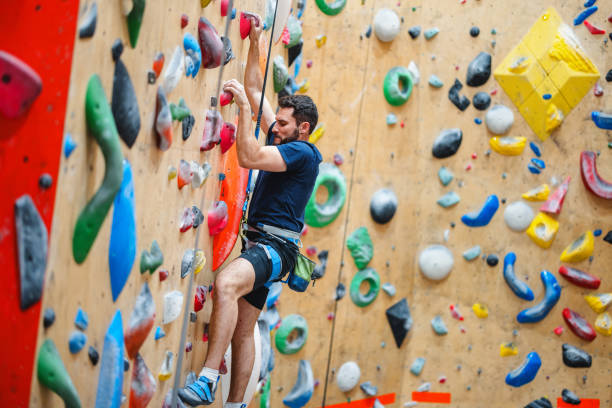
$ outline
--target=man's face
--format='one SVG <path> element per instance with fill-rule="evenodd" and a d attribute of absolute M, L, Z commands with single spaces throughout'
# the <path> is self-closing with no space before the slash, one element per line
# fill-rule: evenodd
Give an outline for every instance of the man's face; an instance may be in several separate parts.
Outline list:
<path fill-rule="evenodd" d="M 277 145 L 291 142 L 297 140 L 299 137 L 299 133 L 296 121 L 292 115 L 294 110 L 293 108 L 281 108 L 276 115 L 276 124 L 272 130 L 274 137 L 274 144 Z"/>

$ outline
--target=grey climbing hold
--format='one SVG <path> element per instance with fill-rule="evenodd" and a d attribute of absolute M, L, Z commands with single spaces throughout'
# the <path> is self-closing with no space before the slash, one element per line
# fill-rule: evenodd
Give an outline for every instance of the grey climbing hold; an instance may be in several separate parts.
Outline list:
<path fill-rule="evenodd" d="M 141 124 L 137 97 L 133 85 L 126 67 L 120 58 L 117 58 L 114 72 L 111 107 L 112 112 L 119 135 L 129 148 L 132 147 L 138 135 Z"/>
<path fill-rule="evenodd" d="M 586 368 L 591 367 L 592 363 L 592 358 L 590 354 L 583 350 L 577 347 L 573 346 L 569 344 L 562 344 L 562 353 L 564 364 L 569 367 L 578 368 Z"/>
<path fill-rule="evenodd" d="M 39 187 L 44 190 L 48 189 L 52 186 L 53 180 L 50 174 L 46 173 L 43 173 L 39 178 L 38 183 Z"/>
<path fill-rule="evenodd" d="M 394 285 L 388 282 L 387 282 L 383 284 L 382 284 L 381 288 L 388 296 L 393 297 L 396 293 L 396 289 Z"/>
<path fill-rule="evenodd" d="M 455 154 L 458 150 L 461 144 L 463 134 L 460 128 L 454 128 L 452 129 L 447 129 L 442 131 L 435 140 L 432 149 L 432 153 L 434 157 L 439 158 L 446 158 L 451 156 Z"/>
<path fill-rule="evenodd" d="M 397 347 L 400 348 L 407 334 L 412 326 L 413 322 L 406 298 L 405 297 L 386 310 L 386 315 L 396 343 Z"/>
<path fill-rule="evenodd" d="M 36 303 L 41 299 L 44 279 L 44 274 L 46 267 L 48 247 L 48 237 L 46 227 L 37 209 L 30 196 L 26 194 L 17 199 L 14 204 L 15 216 L 15 224 L 19 265 L 20 287 L 20 305 L 22 310 L 25 310 Z"/>
<path fill-rule="evenodd" d="M 182 137 L 184 141 L 188 139 L 190 136 L 195 123 L 195 118 L 194 116 L 190 114 L 190 115 L 182 119 Z"/>
<path fill-rule="evenodd" d="M 514 123 L 514 116 L 512 111 L 507 107 L 503 105 L 495 105 L 486 113 L 485 118 L 485 122 L 490 132 L 497 135 L 501 135 L 506 134 Z"/>
<path fill-rule="evenodd" d="M 393 191 L 389 189 L 380 189 L 374 193 L 370 202 L 370 213 L 374 221 L 380 224 L 386 224 L 392 219 L 397 209 L 398 203 L 397 197 Z"/>
<path fill-rule="evenodd" d="M 317 255 L 318 258 L 320 263 L 316 265 L 314 269 L 312 274 L 311 279 L 314 280 L 322 278 L 325 274 L 327 265 L 328 257 L 328 250 L 321 250 Z"/>
<path fill-rule="evenodd" d="M 563 389 L 562 392 L 562 400 L 567 403 L 569 404 L 576 405 L 580 405 L 581 401 L 581 400 L 578 396 L 568 389 Z"/>
<path fill-rule="evenodd" d="M 437 76 L 433 74 L 429 77 L 428 84 L 433 87 L 436 88 L 441 88 L 443 85 L 443 83 L 441 79 Z"/>
<path fill-rule="evenodd" d="M 526 230 L 529 226 L 535 215 L 531 207 L 522 201 L 517 201 L 508 205 L 504 211 L 504 220 L 507 226 L 514 231 L 520 232 Z"/>
<path fill-rule="evenodd" d="M 464 111 L 468 108 L 470 104 L 470 100 L 464 95 L 460 95 L 459 93 L 463 87 L 463 84 L 456 78 L 453 86 L 449 90 L 448 96 L 450 101 L 456 106 L 459 110 Z"/>
<path fill-rule="evenodd" d="M 439 169 L 438 174 L 440 181 L 444 186 L 446 186 L 453 180 L 454 176 L 451 170 L 443 166 Z"/>
<path fill-rule="evenodd" d="M 371 397 L 376 395 L 378 392 L 378 387 L 374 386 L 370 381 L 368 381 L 361 384 L 360 383 L 360 388 L 366 395 Z"/>
<path fill-rule="evenodd" d="M 354 388 L 358 384 L 361 374 L 360 368 L 356 362 L 352 361 L 348 361 L 343 364 L 339 369 L 337 373 L 337 382 L 338 386 L 342 392 L 347 392 Z"/>
<path fill-rule="evenodd" d="M 432 328 L 437 335 L 445 335 L 449 332 L 445 324 L 440 315 L 436 315 L 431 321 L 431 324 Z"/>
<path fill-rule="evenodd" d="M 475 87 L 483 85 L 487 82 L 490 77 L 491 73 L 491 68 L 492 58 L 490 54 L 484 52 L 480 52 L 476 58 L 469 64 L 467 72 L 467 76 L 466 81 L 468 86 Z"/>
<path fill-rule="evenodd" d="M 79 38 L 89 38 L 93 36 L 95 32 L 96 26 L 97 21 L 98 11 L 97 3 L 94 1 L 85 12 L 78 27 L 79 33 Z"/>
<path fill-rule="evenodd" d="M 408 33 L 413 40 L 419 37 L 420 34 L 422 29 L 421 30 L 421 26 L 414 26 L 410 28 L 409 27 Z"/>
<path fill-rule="evenodd" d="M 479 27 L 475 26 L 473 26 L 470 30 L 470 35 L 475 38 L 476 36 L 477 38 L 480 33 L 480 31 Z"/>
<path fill-rule="evenodd" d="M 463 252 L 462 257 L 467 261 L 471 261 L 475 259 L 480 256 L 481 252 L 481 247 L 478 245 L 475 246 Z"/>
<path fill-rule="evenodd" d="M 479 92 L 474 95 L 474 96 L 472 100 L 472 104 L 477 110 L 484 111 L 489 108 L 489 107 L 491 103 L 491 98 L 489 94 L 485 92 Z"/>
<path fill-rule="evenodd" d="M 499 259 L 497 255 L 493 254 L 489 254 L 486 259 L 487 264 L 492 267 L 496 266 L 499 262 Z"/>
<path fill-rule="evenodd" d="M 378 39 L 383 42 L 390 42 L 400 33 L 400 20 L 396 12 L 387 8 L 380 8 L 378 11 L 374 19 L 374 31 Z"/>
<path fill-rule="evenodd" d="M 553 408 L 553 407 L 552 403 L 545 397 L 533 401 L 524 407 L 525 408 Z"/>
<path fill-rule="evenodd" d="M 453 266 L 454 262 L 453 256 L 449 249 L 441 245 L 432 245 L 423 250 L 419 256 L 419 268 L 425 277 L 429 279 L 438 281 L 444 279 L 450 272 Z"/>

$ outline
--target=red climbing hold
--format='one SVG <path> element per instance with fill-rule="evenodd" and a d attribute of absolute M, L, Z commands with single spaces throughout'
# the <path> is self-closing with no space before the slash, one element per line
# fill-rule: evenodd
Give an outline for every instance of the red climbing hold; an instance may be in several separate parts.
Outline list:
<path fill-rule="evenodd" d="M 219 100 L 220 106 L 225 106 L 229 104 L 233 101 L 233 95 L 232 93 L 228 91 L 224 91 L 219 97 Z"/>
<path fill-rule="evenodd" d="M 155 57 L 153 63 L 153 70 L 156 76 L 158 79 L 160 75 L 164 65 L 165 58 L 163 53 L 159 52 L 158 52 Z"/>
<path fill-rule="evenodd" d="M 559 274 L 572 283 L 578 286 L 589 289 L 598 289 L 600 285 L 600 278 L 580 270 L 565 266 L 561 266 L 559 269 Z"/>
<path fill-rule="evenodd" d="M 160 269 L 159 272 L 159 278 L 160 282 L 166 280 L 169 274 L 168 270 L 164 269 Z"/>
<path fill-rule="evenodd" d="M 251 21 L 255 21 L 256 27 L 260 23 L 255 14 L 248 12 L 241 12 L 240 17 L 240 35 L 243 40 L 248 37 L 251 29 Z"/>
<path fill-rule="evenodd" d="M 599 35 L 604 34 L 607 32 L 593 25 L 587 20 L 586 21 L 585 19 L 584 24 L 591 34 L 595 35 Z"/>
<path fill-rule="evenodd" d="M 11 119 L 16 118 L 24 114 L 40 93 L 42 89 L 42 81 L 38 74 L 28 65 L 16 57 L 4 51 L 0 51 L 0 112 L 6 117 Z"/>
<path fill-rule="evenodd" d="M 219 67 L 225 55 L 225 50 L 224 45 L 215 28 L 206 18 L 201 17 L 198 24 L 199 41 L 200 43 L 202 54 L 202 67 L 208 69 Z"/>
<path fill-rule="evenodd" d="M 224 153 L 228 151 L 232 146 L 236 140 L 236 126 L 231 123 L 225 122 L 222 127 L 220 134 L 221 141 L 220 142 L 221 152 Z"/>
<path fill-rule="evenodd" d="M 604 92 L 604 90 L 600 83 L 598 82 L 597 82 L 594 87 L 593 90 L 594 96 L 599 97 L 603 96 Z"/>
<path fill-rule="evenodd" d="M 612 183 L 602 179 L 597 171 L 596 162 L 596 153 L 589 151 L 582 151 L 580 158 L 582 179 L 587 189 L 597 196 L 604 199 L 612 200 Z"/>
<path fill-rule="evenodd" d="M 223 375 L 227 374 L 228 371 L 226 362 L 224 357 L 219 368 L 219 374 Z"/>
<path fill-rule="evenodd" d="M 451 304 L 449 308 L 450 310 L 451 316 L 456 319 L 462 321 L 464 320 L 464 318 L 460 313 L 457 307 L 454 306 L 456 305 Z"/>
<path fill-rule="evenodd" d="M 579 337 L 584 340 L 589 341 L 593 341 L 596 337 L 596 333 L 594 329 L 587 321 L 584 317 L 569 308 L 565 308 L 562 312 L 565 321 L 573 332 Z"/>
<path fill-rule="evenodd" d="M 564 182 L 556 189 L 554 193 L 550 195 L 547 201 L 541 206 L 540 211 L 549 213 L 554 214 L 560 214 L 564 200 L 568 190 L 571 179 L 569 175 Z"/>
<path fill-rule="evenodd" d="M 552 331 L 558 336 L 560 336 L 563 332 L 563 327 L 561 326 L 559 326 L 557 327 Z"/>
<path fill-rule="evenodd" d="M 181 17 L 181 28 L 185 28 L 188 24 L 189 20 L 188 16 L 186 14 L 182 14 Z"/>
<path fill-rule="evenodd" d="M 227 224 L 228 220 L 228 209 L 227 204 L 223 201 L 217 201 L 212 208 L 208 213 L 207 219 L 210 237 L 219 234 Z"/>
<path fill-rule="evenodd" d="M 288 45 L 290 42 L 290 34 L 286 26 L 285 27 L 281 35 L 281 40 L 284 45 Z"/>
<path fill-rule="evenodd" d="M 220 9 L 221 15 L 222 17 L 226 17 L 228 13 L 229 0 L 221 0 L 220 5 Z"/>
<path fill-rule="evenodd" d="M 206 286 L 197 286 L 196 288 L 194 300 L 194 311 L 196 312 L 201 311 L 203 307 L 206 300 L 207 295 L 208 291 L 208 287 Z"/>

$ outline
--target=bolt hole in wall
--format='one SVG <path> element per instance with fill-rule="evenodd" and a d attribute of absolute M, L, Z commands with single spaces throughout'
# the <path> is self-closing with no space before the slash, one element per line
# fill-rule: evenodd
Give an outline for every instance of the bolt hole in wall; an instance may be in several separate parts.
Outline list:
<path fill-rule="evenodd" d="M 329 186 L 321 186 L 317 189 L 316 194 L 316 200 L 317 204 L 322 205 L 326 204 L 332 194 L 332 193 Z"/>

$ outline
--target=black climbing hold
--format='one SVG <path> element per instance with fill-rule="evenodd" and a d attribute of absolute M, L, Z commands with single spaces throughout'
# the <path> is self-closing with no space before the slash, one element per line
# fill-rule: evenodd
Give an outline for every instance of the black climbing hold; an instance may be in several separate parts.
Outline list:
<path fill-rule="evenodd" d="M 463 88 L 463 84 L 457 79 L 456 79 L 454 84 L 449 90 L 448 96 L 450 100 L 456 107 L 462 111 L 465 111 L 470 104 L 470 100 L 464 95 L 459 95 L 459 91 Z"/>
<path fill-rule="evenodd" d="M 224 60 L 223 65 L 225 65 L 231 61 L 234 57 L 231 41 L 230 39 L 225 37 L 221 37 L 222 42 L 224 46 Z"/>
<path fill-rule="evenodd" d="M 608 82 L 612 82 L 612 69 L 608 71 L 605 77 L 606 81 Z"/>
<path fill-rule="evenodd" d="M 303 40 L 299 40 L 301 41 L 297 44 L 293 46 L 288 49 L 288 66 L 291 66 L 295 60 L 302 52 L 303 44 Z"/>
<path fill-rule="evenodd" d="M 311 278 L 312 279 L 314 280 L 322 278 L 325 275 L 328 258 L 328 250 L 323 250 L 319 252 L 318 257 L 320 263 L 316 265 L 313 271 Z"/>
<path fill-rule="evenodd" d="M 372 27 L 370 24 L 366 30 L 365 34 L 366 38 L 370 38 L 372 33 Z"/>
<path fill-rule="evenodd" d="M 51 308 L 45 308 L 45 309 L 43 313 L 43 327 L 46 329 L 50 327 L 54 322 L 56 317 L 54 310 Z"/>
<path fill-rule="evenodd" d="M 182 119 L 182 137 L 184 141 L 188 139 L 190 137 L 193 127 L 195 123 L 195 118 L 192 114 Z"/>
<path fill-rule="evenodd" d="M 88 352 L 88 356 L 93 366 L 97 365 L 97 364 L 99 360 L 99 354 L 97 350 L 92 346 L 89 346 Z"/>
<path fill-rule="evenodd" d="M 439 158 L 444 158 L 449 157 L 455 154 L 458 150 L 461 144 L 462 140 L 462 133 L 461 129 L 456 128 L 450 129 L 443 130 L 435 140 L 433 145 L 432 152 L 434 157 Z"/>
<path fill-rule="evenodd" d="M 40 188 L 45 189 L 51 188 L 53 180 L 50 174 L 46 173 L 43 173 L 39 178 L 38 183 Z"/>
<path fill-rule="evenodd" d="M 419 36 L 421 32 L 421 26 L 412 26 L 408 31 L 408 32 L 410 36 L 413 40 L 419 37 Z"/>
<path fill-rule="evenodd" d="M 150 70 L 148 70 L 147 73 L 147 82 L 150 84 L 155 84 L 157 77 L 154 71 Z"/>
<path fill-rule="evenodd" d="M 130 366 L 130 363 L 129 362 L 125 357 L 123 363 L 124 372 L 129 370 Z"/>
<path fill-rule="evenodd" d="M 467 77 L 466 81 L 468 86 L 475 87 L 481 86 L 487 82 L 490 77 L 491 73 L 491 67 L 492 59 L 491 55 L 485 52 L 481 52 L 468 66 Z"/>
<path fill-rule="evenodd" d="M 192 206 L 192 211 L 194 216 L 193 227 L 194 229 L 198 228 L 200 224 L 204 221 L 204 217 L 201 211 L 196 205 Z"/>
<path fill-rule="evenodd" d="M 474 95 L 472 102 L 474 107 L 478 110 L 482 111 L 487 110 L 491 103 L 491 98 L 489 94 L 485 92 L 479 92 Z"/>
<path fill-rule="evenodd" d="M 571 391 L 568 389 L 563 389 L 562 392 L 562 397 L 563 401 L 569 404 L 576 405 L 580 405 L 581 401 L 579 397 Z"/>
<path fill-rule="evenodd" d="M 475 26 L 473 26 L 470 30 L 470 35 L 475 38 L 476 37 L 478 37 L 480 33 L 480 31 L 479 27 Z"/>
<path fill-rule="evenodd" d="M 97 3 L 93 2 L 83 17 L 81 22 L 78 27 L 79 31 L 79 38 L 89 38 L 93 36 L 95 32 L 97 20 L 98 12 Z"/>
<path fill-rule="evenodd" d="M 494 254 L 491 254 L 487 256 L 486 261 L 488 265 L 492 267 L 496 266 L 499 262 L 499 260 L 498 256 Z"/>
<path fill-rule="evenodd" d="M 553 406 L 551 402 L 546 397 L 542 397 L 542 398 L 533 401 L 524 407 L 525 408 L 553 408 Z"/>
<path fill-rule="evenodd" d="M 564 363 L 569 367 L 580 368 L 586 368 L 591 367 L 592 362 L 592 358 L 590 354 L 583 350 L 571 345 L 567 344 L 562 344 L 563 359 Z"/>
<path fill-rule="evenodd" d="M 132 82 L 126 67 L 120 59 L 117 58 L 114 73 L 111 108 L 119 135 L 129 148 L 132 147 L 138 135 L 141 124 L 138 103 Z"/>
<path fill-rule="evenodd" d="M 407 334 L 411 328 L 413 323 L 412 319 L 406 298 L 404 298 L 386 310 L 386 315 L 398 348 L 400 348 Z"/>
<path fill-rule="evenodd" d="M 337 301 L 341 299 L 345 296 L 346 292 L 346 288 L 344 284 L 343 283 L 339 283 L 336 288 L 336 296 L 335 300 Z"/>
<path fill-rule="evenodd" d="M 43 222 L 37 209 L 30 196 L 26 194 L 17 199 L 14 204 L 15 216 L 15 221 L 20 277 L 20 306 L 23 311 L 39 301 L 42 295 L 43 284 L 47 258 L 48 246 L 48 238 L 46 226 Z"/>
<path fill-rule="evenodd" d="M 111 47 L 111 52 L 113 61 L 117 61 L 120 57 L 121 56 L 124 49 L 124 46 L 121 40 L 122 39 L 116 39 L 113 43 Z"/>
<path fill-rule="evenodd" d="M 610 230 L 603 239 L 605 241 L 609 243 L 610 244 L 612 244 L 612 230 Z"/>
<path fill-rule="evenodd" d="M 380 224 L 385 224 L 392 219 L 397 209 L 398 201 L 394 192 L 389 189 L 381 189 L 373 194 L 370 204 L 370 213 L 374 221 Z"/>

